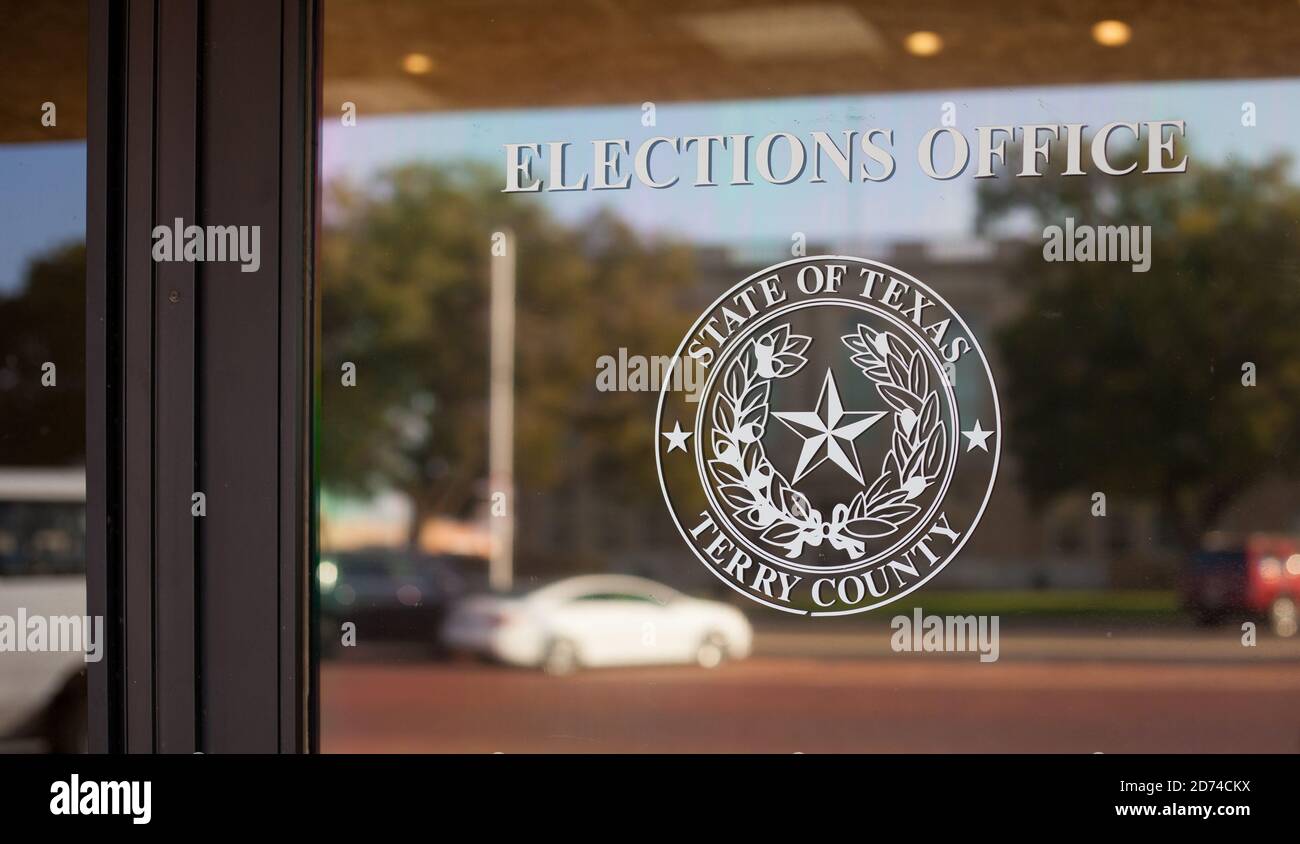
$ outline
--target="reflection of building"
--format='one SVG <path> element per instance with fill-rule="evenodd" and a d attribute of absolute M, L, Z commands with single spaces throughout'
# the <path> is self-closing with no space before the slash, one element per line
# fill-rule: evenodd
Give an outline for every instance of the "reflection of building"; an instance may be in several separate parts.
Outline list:
<path fill-rule="evenodd" d="M 366 502 L 343 500 L 327 494 L 322 495 L 320 522 L 320 545 L 323 552 L 329 553 L 379 547 L 399 549 L 407 547 L 411 538 L 411 508 L 405 497 L 398 493 L 386 493 Z M 416 539 L 419 550 L 430 555 L 453 555 L 486 558 L 490 551 L 490 536 L 482 520 L 470 521 L 441 517 L 430 517 L 421 526 Z"/>

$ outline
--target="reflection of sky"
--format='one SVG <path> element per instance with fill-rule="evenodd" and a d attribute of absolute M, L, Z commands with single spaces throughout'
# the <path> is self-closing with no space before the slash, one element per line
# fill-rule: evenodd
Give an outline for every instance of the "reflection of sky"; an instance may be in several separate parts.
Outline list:
<path fill-rule="evenodd" d="M 957 125 L 970 135 L 973 125 L 1085 122 L 1094 127 L 1113 120 L 1186 119 L 1193 161 L 1221 162 L 1231 156 L 1254 160 L 1285 149 L 1300 158 L 1300 119 L 1291 105 L 1300 98 L 1300 82 L 1265 80 L 966 91 L 660 105 L 657 127 L 642 127 L 640 106 L 447 113 L 392 117 L 366 117 L 363 103 L 358 127 L 344 128 L 330 121 L 325 127 L 324 170 L 327 179 L 345 174 L 359 181 L 379 167 L 414 160 L 441 162 L 477 157 L 504 175 L 504 143 L 573 141 L 571 167 L 582 163 L 593 138 L 628 138 L 634 144 L 656 135 L 792 132 L 804 138 L 819 128 L 837 137 L 846 128 L 893 127 L 897 172 L 887 183 L 845 183 L 832 171 L 826 184 L 811 184 L 806 176 L 793 185 L 729 187 L 719 166 L 720 188 L 692 188 L 694 153 L 680 157 L 681 174 L 684 183 L 660 192 L 637 185 L 626 191 L 521 194 L 518 201 L 546 203 L 558 216 L 572 221 L 607 203 L 644 231 L 675 233 L 705 242 L 738 242 L 769 237 L 787 241 L 793 231 L 805 232 L 812 242 L 960 237 L 971 234 L 974 183 L 970 170 L 952 182 L 931 181 L 919 173 L 914 146 L 925 131 L 940 124 L 941 105 L 948 100 L 957 105 Z M 0 145 L 0 295 L 18 287 L 29 259 L 69 240 L 85 238 L 85 142 Z M 1257 104 L 1257 127 L 1241 127 L 1241 104 L 1248 100 Z"/>
<path fill-rule="evenodd" d="M 86 147 L 83 141 L 50 143 L 0 145 L 0 295 L 14 291 L 23 280 L 28 262 L 34 257 L 66 242 L 85 239 Z"/>
<path fill-rule="evenodd" d="M 367 118 L 361 102 L 357 127 L 344 127 L 331 120 L 325 125 L 323 170 L 327 181 L 342 175 L 361 183 L 372 171 L 398 162 L 479 159 L 492 166 L 504 181 L 505 143 L 572 141 L 567 159 L 572 177 L 591 171 L 591 139 L 628 138 L 633 150 L 648 137 L 745 133 L 756 137 L 783 130 L 800 136 L 811 153 L 810 132 L 824 129 L 841 143 L 843 129 L 894 128 L 895 175 L 886 183 L 848 183 L 823 159 L 824 184 L 810 184 L 808 172 L 791 186 L 766 185 L 751 171 L 754 186 L 727 186 L 730 152 L 719 152 L 714 168 L 719 187 L 693 188 L 695 151 L 679 157 L 677 170 L 671 169 L 672 152 L 662 147 L 655 155 L 657 179 L 680 175 L 683 181 L 666 190 L 652 190 L 634 182 L 629 190 L 518 194 L 520 202 L 542 202 L 564 220 L 578 219 L 607 204 L 643 231 L 673 233 L 703 242 L 740 242 L 767 237 L 788 242 L 792 232 L 804 232 L 812 243 L 928 238 L 959 239 L 972 234 L 974 195 L 973 164 L 954 181 L 929 180 L 919 169 L 915 149 L 924 132 L 941 124 L 941 107 L 949 100 L 956 105 L 956 123 L 974 147 L 974 125 L 1086 122 L 1090 131 L 1110 121 L 1186 120 L 1191 161 L 1221 162 L 1232 156 L 1254 161 L 1281 150 L 1300 153 L 1294 104 L 1300 96 L 1300 83 L 1288 80 L 1033 88 L 659 105 L 656 127 L 642 127 L 640 105 L 594 108 L 464 112 Z M 1240 125 L 1243 101 L 1256 103 L 1257 125 L 1251 129 Z M 534 176 L 545 175 L 545 167 L 534 167 Z M 774 170 L 782 171 L 779 153 Z"/>

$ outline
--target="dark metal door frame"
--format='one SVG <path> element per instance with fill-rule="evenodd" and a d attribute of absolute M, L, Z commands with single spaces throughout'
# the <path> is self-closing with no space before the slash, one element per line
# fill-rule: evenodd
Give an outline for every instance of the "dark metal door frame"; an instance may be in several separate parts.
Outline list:
<path fill-rule="evenodd" d="M 104 0 L 91 4 L 88 122 L 87 297 L 87 547 L 89 612 L 106 616 L 107 658 L 89 667 L 90 748 L 99 752 L 301 752 L 314 748 L 314 683 L 309 656 L 314 519 L 311 434 L 316 313 L 313 272 L 317 226 L 319 9 L 317 0 Z M 256 272 L 242 272 L 238 263 L 154 262 L 151 231 L 180 217 L 186 224 L 260 226 L 261 265 Z M 191 515 L 192 493 L 205 493 L 206 516 Z"/>

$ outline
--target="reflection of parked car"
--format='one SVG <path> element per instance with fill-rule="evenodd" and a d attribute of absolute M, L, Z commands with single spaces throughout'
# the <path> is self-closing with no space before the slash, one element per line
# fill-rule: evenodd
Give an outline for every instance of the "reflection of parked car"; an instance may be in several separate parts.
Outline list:
<path fill-rule="evenodd" d="M 341 641 L 340 628 L 344 622 L 354 622 L 358 641 L 403 641 L 437 645 L 438 632 L 450 603 L 477 586 L 484 579 L 485 561 L 475 558 L 415 555 L 382 548 L 363 551 L 340 552 L 323 556 L 318 567 L 317 577 L 320 593 L 321 641 L 326 653 L 336 653 Z"/>
<path fill-rule="evenodd" d="M 22 609 L 26 616 L 67 617 L 84 615 L 86 606 L 84 534 L 85 477 L 81 469 L 4 469 L 0 471 L 0 615 L 15 620 Z M 0 651 L 0 737 L 43 737 L 55 751 L 84 751 L 87 722 L 84 659 L 82 652 L 24 652 Z"/>
<path fill-rule="evenodd" d="M 688 597 L 664 585 L 632 576 L 592 575 L 566 579 L 524 595 L 487 595 L 468 597 L 451 614 L 444 628 L 444 642 L 454 650 L 476 653 L 514 665 L 540 667 L 554 674 L 568 673 L 579 667 L 618 666 L 673 663 L 692 663 L 713 668 L 728 658 L 738 659 L 749 655 L 752 637 L 751 626 L 738 609 L 725 604 Z"/>
<path fill-rule="evenodd" d="M 1212 623 L 1233 615 L 1258 615 L 1267 617 L 1274 632 L 1282 636 L 1293 636 L 1297 631 L 1297 605 L 1300 601 L 1300 537 L 1252 535 L 1237 547 L 1200 553 L 1192 561 L 1185 573 L 1182 585 L 1184 603 L 1200 623 Z"/>

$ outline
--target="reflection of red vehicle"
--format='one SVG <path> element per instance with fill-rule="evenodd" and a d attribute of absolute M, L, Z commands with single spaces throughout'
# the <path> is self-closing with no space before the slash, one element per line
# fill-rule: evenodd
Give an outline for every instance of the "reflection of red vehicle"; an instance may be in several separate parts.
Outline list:
<path fill-rule="evenodd" d="M 1188 568 L 1183 583 L 1183 600 L 1200 623 L 1211 623 L 1233 614 L 1266 615 L 1275 633 L 1282 636 L 1293 636 L 1297 630 L 1297 605 L 1300 601 L 1300 537 L 1273 535 L 1250 535 L 1242 546 L 1226 550 L 1205 551 L 1198 554 Z"/>

